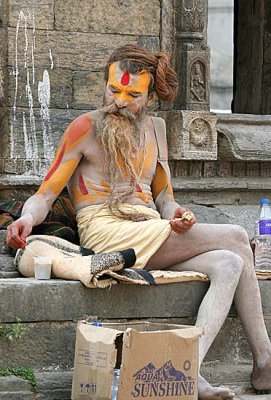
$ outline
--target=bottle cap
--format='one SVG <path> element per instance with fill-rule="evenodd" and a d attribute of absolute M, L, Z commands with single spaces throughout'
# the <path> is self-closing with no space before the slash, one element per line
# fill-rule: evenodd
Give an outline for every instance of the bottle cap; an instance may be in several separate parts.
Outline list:
<path fill-rule="evenodd" d="M 102 326 L 102 323 L 97 321 L 95 321 L 90 325 L 94 326 L 98 326 L 96 327 L 101 326 Z"/>
<path fill-rule="evenodd" d="M 261 199 L 260 202 L 261 205 L 267 204 L 268 206 L 269 202 L 269 199 Z"/>

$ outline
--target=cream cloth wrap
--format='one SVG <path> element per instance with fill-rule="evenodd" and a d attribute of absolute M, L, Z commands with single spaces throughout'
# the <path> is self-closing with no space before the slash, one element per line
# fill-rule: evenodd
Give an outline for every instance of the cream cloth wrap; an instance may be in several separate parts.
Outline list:
<path fill-rule="evenodd" d="M 137 259 L 134 268 L 143 269 L 151 257 L 159 248 L 169 236 L 171 232 L 169 220 L 161 219 L 160 214 L 156 211 L 150 208 L 141 205 L 121 204 L 121 209 L 126 212 L 136 211 L 140 213 L 144 213 L 148 219 L 144 221 L 138 221 L 138 222 L 122 219 L 111 214 L 107 207 L 101 207 L 101 205 L 94 205 L 86 207 L 78 211 L 76 216 L 81 246 L 92 249 L 96 253 L 101 253 L 124 250 L 130 248 L 134 248 Z"/>

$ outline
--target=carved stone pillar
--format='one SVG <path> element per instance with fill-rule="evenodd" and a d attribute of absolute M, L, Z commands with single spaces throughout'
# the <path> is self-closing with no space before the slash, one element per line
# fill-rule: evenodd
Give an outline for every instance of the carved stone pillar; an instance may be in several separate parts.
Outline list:
<path fill-rule="evenodd" d="M 209 112 L 210 96 L 210 51 L 207 45 L 208 0 L 179 0 L 175 2 L 176 21 L 175 19 L 176 34 L 175 38 L 176 48 L 176 68 L 179 79 L 179 89 L 177 99 L 175 105 L 175 109 L 188 111 L 182 113 L 181 122 L 181 131 L 179 135 L 179 142 L 181 147 L 178 155 L 175 148 L 173 153 L 177 159 L 215 159 L 217 154 L 217 147 L 216 143 L 217 137 L 215 127 L 216 116 Z M 202 146 L 202 132 L 207 128 L 212 130 L 208 134 L 208 146 Z M 202 129 L 195 129 L 201 120 Z M 197 134 L 201 137 L 197 140 Z M 189 130 L 190 134 L 188 134 L 187 129 Z"/>

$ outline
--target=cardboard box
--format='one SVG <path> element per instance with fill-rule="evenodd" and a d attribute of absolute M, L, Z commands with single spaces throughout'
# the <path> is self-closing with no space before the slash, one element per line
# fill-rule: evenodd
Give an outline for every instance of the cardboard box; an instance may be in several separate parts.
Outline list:
<path fill-rule="evenodd" d="M 198 400 L 198 354 L 199 338 L 203 332 L 202 328 L 189 326 L 143 322 L 134 323 L 102 323 L 102 326 L 95 326 L 85 321 L 80 321 L 77 328 L 74 369 L 72 391 L 72 400 L 111 400 L 114 374 L 114 368 L 120 368 L 120 378 L 118 390 L 118 400 L 151 399 L 186 400 Z"/>

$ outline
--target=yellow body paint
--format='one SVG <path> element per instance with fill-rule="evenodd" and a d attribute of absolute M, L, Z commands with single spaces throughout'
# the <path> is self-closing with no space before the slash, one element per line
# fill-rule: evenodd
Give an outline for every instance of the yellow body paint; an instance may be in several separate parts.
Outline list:
<path fill-rule="evenodd" d="M 159 194 L 166 188 L 167 188 L 167 195 L 168 195 L 174 199 L 172 186 L 170 182 L 169 178 L 166 172 L 162 166 L 158 161 L 157 163 L 156 172 L 152 182 L 151 186 L 153 197 L 155 200 Z"/>
<path fill-rule="evenodd" d="M 148 92 L 150 81 L 151 83 L 151 76 L 149 72 L 144 70 L 138 74 L 130 74 L 127 72 L 123 72 L 117 64 L 118 63 L 112 63 L 109 69 L 109 75 L 108 84 L 115 88 L 119 90 L 119 92 L 113 93 L 115 97 L 121 100 L 129 102 L 135 98 L 129 93 L 134 92 L 144 94 Z M 129 82 L 129 84 L 125 85 L 122 84 L 123 81 Z M 129 74 L 129 79 L 126 80 L 125 74 Z"/>
<path fill-rule="evenodd" d="M 57 195 L 58 195 L 69 180 L 71 177 L 73 173 L 79 162 L 79 159 L 70 159 L 65 162 L 58 167 L 50 178 L 49 180 L 44 180 L 37 193 L 38 194 L 42 194 L 46 192 L 47 191 L 51 190 Z"/>
<path fill-rule="evenodd" d="M 72 189 L 73 200 L 75 204 L 78 204 L 86 202 L 90 204 L 90 205 L 94 204 L 98 201 L 102 199 L 104 199 L 108 197 L 108 192 L 106 192 L 98 191 L 94 193 L 82 194 L 78 188 L 77 186 L 73 186 Z"/>

